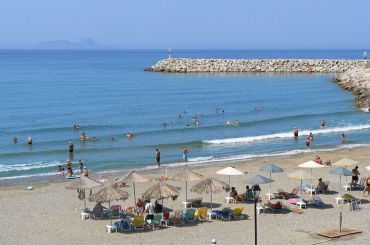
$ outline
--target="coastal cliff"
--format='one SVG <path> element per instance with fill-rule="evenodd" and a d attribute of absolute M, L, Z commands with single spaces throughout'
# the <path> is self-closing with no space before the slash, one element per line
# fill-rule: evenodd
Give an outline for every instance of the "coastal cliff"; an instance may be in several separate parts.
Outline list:
<path fill-rule="evenodd" d="M 334 82 L 335 82 L 341 87 L 345 90 L 349 91 L 357 97 L 357 107 L 369 108 L 370 104 L 370 62 L 366 62 L 363 66 L 351 69 L 343 73 L 338 75 L 334 78 Z"/>
<path fill-rule="evenodd" d="M 189 72 L 296 72 L 329 73 L 342 73 L 348 70 L 364 66 L 364 60 L 343 60 L 321 59 L 259 59 L 261 60 L 253 59 L 202 59 L 180 58 L 169 58 L 161 60 L 151 67 L 145 68 L 145 71 L 182 73 Z"/>

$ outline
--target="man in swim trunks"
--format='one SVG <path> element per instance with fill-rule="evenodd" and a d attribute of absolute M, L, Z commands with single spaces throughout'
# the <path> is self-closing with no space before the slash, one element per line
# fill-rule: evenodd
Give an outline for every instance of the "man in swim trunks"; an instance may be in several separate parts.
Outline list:
<path fill-rule="evenodd" d="M 183 158 L 184 162 L 187 162 L 188 160 L 188 155 L 189 149 L 187 147 L 183 147 Z"/>
<path fill-rule="evenodd" d="M 74 145 L 70 140 L 69 142 L 69 153 L 73 153 L 74 149 Z"/>
<path fill-rule="evenodd" d="M 358 170 L 358 166 L 355 166 L 354 170 L 353 168 L 352 171 L 352 180 L 351 184 L 354 188 L 355 187 L 357 182 L 359 178 L 358 176 L 360 175 L 359 171 Z"/>
<path fill-rule="evenodd" d="M 155 154 L 156 161 L 157 163 L 157 167 L 160 168 L 160 153 L 159 149 L 156 149 Z"/>

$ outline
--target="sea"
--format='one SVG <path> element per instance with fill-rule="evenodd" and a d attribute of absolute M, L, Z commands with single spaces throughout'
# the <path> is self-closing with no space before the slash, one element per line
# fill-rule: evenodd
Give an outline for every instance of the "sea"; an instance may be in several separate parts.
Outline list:
<path fill-rule="evenodd" d="M 170 54 L 165 50 L 0 50 L 0 180 L 14 180 L 57 175 L 55 168 L 70 159 L 75 163 L 81 159 L 89 170 L 97 174 L 113 173 L 122 170 L 156 168 L 155 149 L 160 149 L 162 166 L 196 165 L 220 162 L 227 164 L 234 161 L 277 156 L 286 156 L 308 152 L 316 152 L 369 145 L 370 133 L 370 115 L 354 107 L 355 98 L 331 81 L 336 74 L 274 73 L 186 73 L 182 74 L 143 72 L 145 68 L 168 56 L 192 58 L 241 58 L 245 59 L 296 58 L 362 59 L 362 50 L 172 50 Z M 311 131 L 314 136 L 312 150 L 307 150 L 304 140 Z M 182 147 L 189 147 L 189 158 L 187 163 L 182 162 Z M 300 137 L 296 141 L 293 136 L 293 127 L 300 128 Z M 68 152 L 69 140 L 75 147 L 73 155 Z M 78 139 L 83 132 L 89 137 L 84 143 Z M 27 145 L 28 136 L 33 138 L 33 145 Z M 342 142 L 340 136 L 344 132 L 347 141 Z M 127 132 L 132 132 L 135 137 L 127 138 Z M 325 120 L 325 127 L 320 126 L 320 120 Z M 13 143 L 13 136 L 18 137 L 18 143 Z M 74 164 L 75 171 L 78 175 L 78 165 Z"/>

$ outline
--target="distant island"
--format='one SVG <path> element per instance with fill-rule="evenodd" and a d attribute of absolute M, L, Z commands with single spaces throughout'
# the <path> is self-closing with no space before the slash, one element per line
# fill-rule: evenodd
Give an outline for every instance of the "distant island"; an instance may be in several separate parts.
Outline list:
<path fill-rule="evenodd" d="M 96 43 L 93 39 L 85 38 L 75 42 L 66 40 L 60 40 L 48 41 L 40 43 L 34 48 L 38 49 L 99 49 L 103 48 L 103 47 Z"/>

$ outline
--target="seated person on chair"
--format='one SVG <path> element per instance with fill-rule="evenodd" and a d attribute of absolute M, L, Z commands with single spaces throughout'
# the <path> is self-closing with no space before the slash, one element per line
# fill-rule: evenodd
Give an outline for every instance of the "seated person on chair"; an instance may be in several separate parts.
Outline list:
<path fill-rule="evenodd" d="M 246 189 L 246 198 L 247 202 L 249 199 L 250 201 L 254 200 L 254 196 L 253 192 L 249 187 L 247 184 Z"/>
<path fill-rule="evenodd" d="M 95 217 L 102 217 L 103 211 L 103 210 L 107 208 L 102 205 L 100 204 L 102 203 L 97 203 L 93 209 L 93 213 Z"/>
<path fill-rule="evenodd" d="M 238 195 L 237 191 L 236 191 L 235 187 L 233 187 L 231 188 L 230 197 L 233 197 L 235 200 Z"/>
<path fill-rule="evenodd" d="M 319 178 L 319 180 L 318 184 L 316 188 L 316 192 L 321 192 L 325 190 L 326 190 L 327 187 L 326 186 L 325 182 L 323 182 L 322 178 Z"/>

